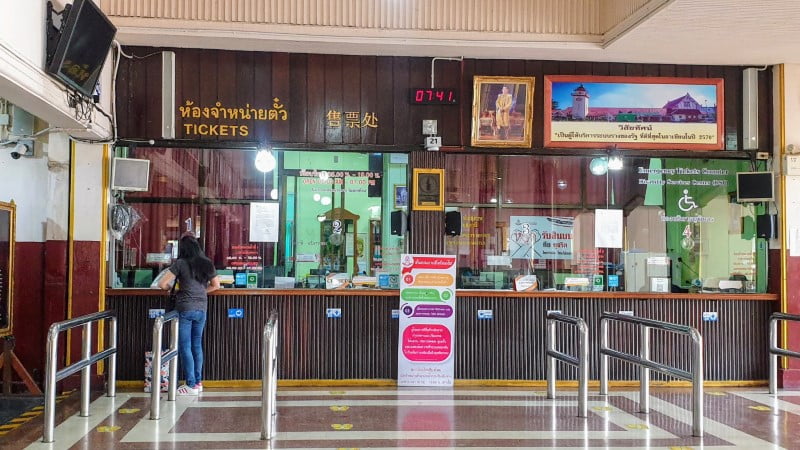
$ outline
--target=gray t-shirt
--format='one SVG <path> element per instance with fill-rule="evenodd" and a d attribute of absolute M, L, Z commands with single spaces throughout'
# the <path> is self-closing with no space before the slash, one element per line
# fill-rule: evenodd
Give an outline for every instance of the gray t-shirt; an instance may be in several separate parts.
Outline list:
<path fill-rule="evenodd" d="M 170 268 L 170 272 L 174 274 L 179 284 L 179 289 L 176 293 L 176 310 L 180 312 L 198 310 L 207 311 L 207 283 L 204 284 L 199 282 L 192 277 L 191 269 L 187 261 L 183 259 L 177 259 Z M 216 276 L 216 271 L 210 277 L 210 279 Z"/>

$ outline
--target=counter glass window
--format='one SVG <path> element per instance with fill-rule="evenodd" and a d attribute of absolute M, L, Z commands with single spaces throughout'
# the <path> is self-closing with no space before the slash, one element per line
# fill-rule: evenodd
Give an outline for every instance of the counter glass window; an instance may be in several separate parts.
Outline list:
<path fill-rule="evenodd" d="M 458 287 L 464 289 L 524 289 L 585 291 L 670 292 L 767 292 L 767 239 L 758 223 L 764 223 L 768 203 L 737 200 L 737 173 L 759 171 L 749 161 L 722 159 L 688 159 L 678 158 L 486 155 L 449 154 L 446 158 L 446 209 L 461 212 L 462 235 L 445 238 L 445 253 L 458 255 Z"/>
<path fill-rule="evenodd" d="M 231 149 L 201 149 L 134 147 L 117 151 L 124 157 L 150 160 L 149 190 L 138 192 L 115 191 L 116 205 L 112 206 L 112 232 L 116 239 L 114 260 L 115 276 L 111 282 L 114 287 L 150 287 L 154 277 L 173 262 L 178 255 L 177 242 L 184 233 L 190 232 L 197 236 L 221 277 L 223 286 L 233 288 L 287 288 L 376 287 L 381 274 L 397 274 L 404 238 L 390 234 L 391 211 L 407 208 L 407 197 L 397 198 L 398 193 L 407 193 L 407 154 L 393 154 L 298 151 Z"/>

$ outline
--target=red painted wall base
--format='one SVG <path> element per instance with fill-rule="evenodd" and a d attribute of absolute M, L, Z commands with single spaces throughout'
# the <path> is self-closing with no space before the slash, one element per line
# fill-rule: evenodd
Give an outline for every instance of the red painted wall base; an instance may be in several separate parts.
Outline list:
<path fill-rule="evenodd" d="M 800 369 L 778 369 L 778 382 L 779 388 L 788 389 L 800 389 Z"/>

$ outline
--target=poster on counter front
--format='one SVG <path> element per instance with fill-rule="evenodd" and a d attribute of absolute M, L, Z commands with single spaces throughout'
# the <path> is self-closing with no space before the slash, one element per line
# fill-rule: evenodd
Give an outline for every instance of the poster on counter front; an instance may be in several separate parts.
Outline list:
<path fill-rule="evenodd" d="M 398 386 L 452 386 L 454 377 L 455 295 L 456 257 L 447 255 L 404 254 L 401 257 L 399 334 L 398 345 Z"/>

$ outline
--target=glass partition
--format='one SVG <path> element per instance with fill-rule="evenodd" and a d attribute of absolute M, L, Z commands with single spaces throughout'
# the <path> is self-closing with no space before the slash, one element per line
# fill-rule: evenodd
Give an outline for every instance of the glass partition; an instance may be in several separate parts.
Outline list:
<path fill-rule="evenodd" d="M 390 234 L 390 215 L 393 210 L 407 208 L 407 155 L 397 154 L 295 151 L 272 151 L 276 167 L 262 172 L 257 166 L 258 151 L 245 149 L 136 148 L 124 150 L 125 157 L 151 160 L 150 187 L 146 192 L 116 192 L 117 205 L 112 207 L 112 216 L 127 218 L 131 225 L 116 230 L 114 287 L 149 287 L 156 275 L 171 264 L 177 256 L 177 242 L 182 234 L 190 232 L 197 236 L 215 265 L 225 287 L 260 288 L 330 287 L 331 281 L 343 286 L 376 286 L 380 274 L 397 274 L 404 238 Z"/>
<path fill-rule="evenodd" d="M 736 172 L 753 171 L 750 161 L 735 160 L 627 157 L 623 158 L 566 156 L 474 155 L 450 154 L 446 157 L 447 209 L 462 212 L 462 235 L 446 238 L 446 253 L 458 255 L 459 272 L 458 287 L 468 289 L 516 289 L 653 292 L 766 292 L 766 239 L 758 237 L 756 219 L 767 211 L 764 203 L 737 203 L 736 198 Z"/>

